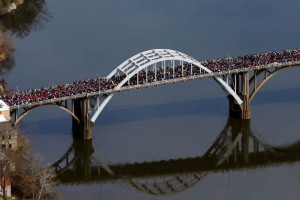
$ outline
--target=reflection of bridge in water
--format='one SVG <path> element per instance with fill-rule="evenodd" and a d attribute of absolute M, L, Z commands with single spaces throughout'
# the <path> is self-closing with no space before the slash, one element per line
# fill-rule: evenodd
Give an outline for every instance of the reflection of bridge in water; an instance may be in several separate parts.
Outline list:
<path fill-rule="evenodd" d="M 262 142 L 253 133 L 250 128 L 250 120 L 245 120 L 229 118 L 224 128 L 209 149 L 201 156 L 190 158 L 186 158 L 156 161 L 152 162 L 116 164 L 107 165 L 97 158 L 90 140 L 82 140 L 74 139 L 73 144 L 62 158 L 53 164 L 56 170 L 59 179 L 62 184 L 83 184 L 113 182 L 118 182 L 126 184 L 142 192 L 157 195 L 164 195 L 183 191 L 191 187 L 197 183 L 210 173 L 225 171 L 238 170 L 250 168 L 265 167 L 276 164 L 297 162 L 300 161 L 299 143 L 283 147 L 273 147 Z"/>

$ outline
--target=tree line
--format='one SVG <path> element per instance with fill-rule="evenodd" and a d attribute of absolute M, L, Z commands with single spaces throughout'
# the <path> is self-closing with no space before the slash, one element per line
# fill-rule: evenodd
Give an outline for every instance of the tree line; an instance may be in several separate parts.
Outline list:
<path fill-rule="evenodd" d="M 52 166 L 43 166 L 41 159 L 38 154 L 34 153 L 29 142 L 27 138 L 19 135 L 17 140 L 17 144 L 18 144 L 16 149 L 10 149 L 2 148 L 0 151 L 0 185 L 2 189 L 3 193 L 3 199 L 7 199 L 5 192 L 7 178 L 10 178 L 11 182 L 11 186 L 12 194 L 17 199 L 35 199 L 39 200 L 44 199 L 61 199 L 61 197 L 58 193 L 54 192 L 53 188 L 57 183 L 56 178 L 56 174 Z M 3 138 L 3 132 L 2 135 Z"/>

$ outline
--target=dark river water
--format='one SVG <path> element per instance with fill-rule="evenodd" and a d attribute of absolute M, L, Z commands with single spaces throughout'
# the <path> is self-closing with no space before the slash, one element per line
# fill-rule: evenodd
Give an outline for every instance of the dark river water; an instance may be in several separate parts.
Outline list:
<path fill-rule="evenodd" d="M 252 118 L 249 122 L 228 118 L 228 102 L 225 94 L 212 78 L 116 94 L 94 124 L 92 141 L 78 141 L 72 137 L 71 118 L 65 113 L 52 107 L 39 109 L 31 113 L 22 121 L 21 132 L 28 136 L 35 151 L 41 155 L 46 165 L 58 162 L 63 167 L 67 157 L 76 161 L 58 174 L 62 181 L 56 189 L 68 200 L 87 199 L 228 199 L 298 199 L 300 195 L 300 78 L 300 67 L 283 69 L 265 84 L 251 103 Z M 213 0 L 209 1 L 197 0 L 176 0 L 154 1 L 128 0 L 117 1 L 113 0 L 87 1 L 70 0 L 58 1 L 27 0 L 27 3 L 12 15 L 1 18 L 1 24 L 7 28 L 16 49 L 14 57 L 15 64 L 9 72 L 1 75 L 12 89 L 22 90 L 71 82 L 76 80 L 107 75 L 123 61 L 139 52 L 155 48 L 167 48 L 181 51 L 199 60 L 270 51 L 276 50 L 300 48 L 300 38 L 299 13 L 300 1 L 292 0 L 281 1 Z M 217 155 L 223 155 L 220 159 Z"/>

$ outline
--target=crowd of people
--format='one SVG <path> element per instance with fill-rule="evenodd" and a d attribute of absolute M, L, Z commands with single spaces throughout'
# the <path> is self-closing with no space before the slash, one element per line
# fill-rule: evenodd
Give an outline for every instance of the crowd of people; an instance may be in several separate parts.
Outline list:
<path fill-rule="evenodd" d="M 216 72 L 231 70 L 241 68 L 248 68 L 256 66 L 267 65 L 273 63 L 280 63 L 294 61 L 299 61 L 300 59 L 300 48 L 295 50 L 273 51 L 273 52 L 258 54 L 245 55 L 236 57 L 230 57 L 214 60 L 206 60 L 202 62 L 202 65 L 208 67 L 211 71 Z"/>
<path fill-rule="evenodd" d="M 14 106 L 37 102 L 60 98 L 64 97 L 68 97 L 81 94 L 84 95 L 95 92 L 102 92 L 113 89 L 127 77 L 124 73 L 112 76 L 111 78 L 98 78 L 75 81 L 73 83 L 61 84 L 50 87 L 43 87 L 39 89 L 34 89 L 23 91 L 9 92 L 4 94 L 0 94 L 0 98 L 10 106 Z M 257 66 L 266 65 L 273 63 L 282 63 L 292 61 L 300 61 L 300 49 L 294 50 L 274 51 L 269 53 L 245 55 L 236 57 L 231 57 L 214 60 L 206 60 L 200 63 L 213 72 L 219 72 L 242 68 L 249 68 Z M 204 74 L 206 72 L 198 66 L 187 63 L 182 65 L 163 67 L 162 66 L 155 68 L 154 67 L 145 69 L 137 73 L 122 85 L 123 87 L 154 82 Z"/>

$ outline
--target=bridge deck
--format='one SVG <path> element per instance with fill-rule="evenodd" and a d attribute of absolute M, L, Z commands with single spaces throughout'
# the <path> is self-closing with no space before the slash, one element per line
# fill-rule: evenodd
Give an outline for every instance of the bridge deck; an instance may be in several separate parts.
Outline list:
<path fill-rule="evenodd" d="M 129 86 L 124 86 L 118 89 L 108 89 L 103 91 L 103 90 L 95 92 L 80 94 L 73 95 L 69 96 L 65 96 L 60 98 L 53 98 L 41 101 L 23 104 L 9 106 L 11 110 L 21 108 L 31 107 L 60 102 L 65 100 L 78 99 L 86 97 L 96 96 L 104 94 L 108 94 L 137 89 L 169 84 L 174 83 L 183 82 L 185 81 L 198 79 L 218 77 L 224 75 L 233 74 L 250 71 L 255 70 L 259 70 L 277 67 L 278 68 L 300 65 L 300 60 L 298 61 L 294 61 L 278 63 L 276 62 L 270 64 L 250 67 L 244 68 L 233 69 L 224 71 L 207 73 L 197 75 L 181 77 L 180 78 L 168 79 L 159 81 L 149 82 L 142 84 L 133 85 Z"/>

